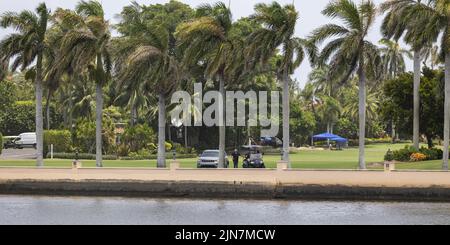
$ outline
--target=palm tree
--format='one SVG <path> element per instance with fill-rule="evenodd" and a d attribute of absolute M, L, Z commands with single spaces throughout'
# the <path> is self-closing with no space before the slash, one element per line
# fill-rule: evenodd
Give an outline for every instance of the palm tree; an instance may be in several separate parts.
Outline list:
<path fill-rule="evenodd" d="M 396 78 L 399 74 L 405 72 L 405 56 L 412 59 L 411 53 L 407 50 L 402 48 L 397 41 L 392 41 L 388 39 L 382 39 L 379 43 L 384 46 L 380 48 L 381 55 L 383 72 L 383 79 L 387 80 Z M 396 140 L 396 136 L 394 120 L 391 120 L 391 127 L 392 131 L 391 134 L 394 144 Z"/>
<path fill-rule="evenodd" d="M 102 6 L 99 2 L 93 0 L 89 1 L 80 1 L 76 7 L 75 12 L 68 10 L 58 10 L 56 14 L 56 18 L 60 18 L 62 22 L 71 22 L 76 28 L 67 30 L 62 40 L 59 63 L 68 64 L 80 73 L 87 71 L 95 82 L 96 86 L 96 163 L 97 167 L 102 167 L 102 125 L 103 103 L 103 86 L 108 82 L 112 64 L 109 50 L 109 46 L 111 38 L 109 22 L 105 20 L 104 13 Z"/>
<path fill-rule="evenodd" d="M 44 54 L 48 48 L 45 41 L 46 38 L 47 26 L 50 13 L 44 2 L 36 8 L 36 13 L 29 11 L 23 11 L 19 13 L 11 12 L 4 13 L 0 18 L 0 26 L 4 28 L 13 28 L 16 32 L 8 36 L 0 42 L 0 52 L 3 59 L 14 59 L 12 66 L 12 71 L 20 66 L 23 71 L 34 64 L 36 73 L 35 79 L 36 107 L 36 137 L 37 159 L 37 166 L 40 167 L 44 166 L 43 159 L 43 118 L 42 105 L 43 89 L 42 85 L 43 81 L 43 62 Z"/>
<path fill-rule="evenodd" d="M 404 49 L 398 43 L 387 39 L 383 39 L 378 42 L 384 46 L 380 48 L 384 76 L 383 76 L 385 80 L 393 79 L 406 70 L 405 65 L 405 56 L 412 59 L 412 55 L 408 50 Z"/>
<path fill-rule="evenodd" d="M 313 31 L 311 38 L 313 42 L 319 45 L 326 39 L 334 38 L 325 45 L 319 57 L 319 63 L 326 63 L 330 60 L 330 77 L 340 78 L 341 84 L 349 80 L 352 74 L 357 73 L 359 80 L 359 165 L 360 169 L 366 169 L 365 158 L 365 139 L 366 117 L 366 77 L 371 75 L 375 72 L 369 68 L 377 67 L 374 63 L 378 61 L 378 48 L 366 39 L 369 30 L 375 20 L 376 12 L 376 8 L 372 1 L 362 1 L 360 5 L 356 5 L 352 0 L 336 0 L 329 3 L 322 12 L 325 15 L 332 18 L 337 18 L 343 21 L 344 25 L 330 24 L 325 25 Z"/>
<path fill-rule="evenodd" d="M 247 52 L 250 57 L 254 57 L 253 60 L 261 64 L 266 64 L 274 55 L 278 53 L 278 48 L 281 48 L 280 57 L 277 61 L 277 74 L 282 82 L 283 92 L 283 160 L 289 162 L 289 167 L 292 167 L 289 158 L 290 143 L 289 130 L 289 126 L 290 112 L 289 107 L 290 101 L 289 90 L 290 76 L 302 63 L 306 52 L 311 60 L 314 60 L 316 48 L 312 43 L 294 36 L 295 29 L 298 17 L 298 13 L 293 5 L 282 6 L 276 2 L 269 4 L 260 3 L 255 6 L 255 14 L 251 17 L 263 26 L 255 31 L 248 39 L 249 46 Z"/>
<path fill-rule="evenodd" d="M 336 89 L 334 86 L 334 82 L 329 76 L 329 68 L 327 65 L 323 65 L 317 67 L 313 69 L 309 75 L 308 81 L 309 80 L 313 84 L 316 89 L 316 91 L 325 94 L 329 96 L 333 96 Z"/>
<path fill-rule="evenodd" d="M 333 133 L 333 129 L 334 125 L 338 120 L 342 110 L 342 108 L 340 104 L 337 100 L 332 97 L 325 95 L 321 98 L 322 103 L 320 107 L 321 114 L 323 121 L 327 123 L 327 132 L 329 133 Z"/>
<path fill-rule="evenodd" d="M 219 92 L 223 98 L 219 100 L 219 108 L 220 112 L 219 121 L 219 168 L 225 167 L 225 135 L 226 131 L 224 113 L 225 115 L 225 77 L 230 68 L 234 64 L 229 61 L 233 58 L 233 54 L 234 47 L 231 34 L 232 26 L 232 17 L 231 12 L 224 3 L 218 2 L 213 5 L 207 4 L 201 5 L 196 11 L 196 18 L 194 20 L 181 24 L 177 29 L 176 35 L 179 41 L 181 48 L 185 50 L 184 58 L 183 62 L 186 66 L 190 66 L 194 63 L 205 62 L 207 65 L 205 72 L 208 77 L 218 81 L 219 85 Z"/>
<path fill-rule="evenodd" d="M 382 5 L 382 10 L 389 11 L 387 16 L 383 24 L 383 29 L 387 35 L 398 39 L 405 33 L 405 41 L 413 46 L 415 58 L 415 104 L 418 104 L 418 96 L 416 97 L 420 84 L 420 57 L 422 47 L 429 47 L 440 38 L 440 43 L 441 51 L 440 56 L 442 60 L 445 60 L 445 89 L 444 134 L 444 140 L 443 169 L 448 170 L 449 156 L 450 124 L 450 27 L 449 23 L 450 15 L 450 2 L 447 0 L 430 0 L 426 1 L 416 0 L 391 0 Z M 415 105 L 415 115 L 419 112 Z M 398 24 L 394 23 L 399 20 Z M 415 121 L 418 120 L 415 116 Z"/>
<path fill-rule="evenodd" d="M 140 33 L 129 36 L 122 37 L 118 40 L 120 49 L 117 52 L 118 56 L 114 59 L 118 70 L 118 76 L 119 86 L 130 86 L 136 88 L 140 88 L 147 93 L 156 92 L 158 95 L 158 116 L 159 120 L 158 141 L 158 155 L 157 166 L 161 168 L 166 167 L 166 151 L 165 147 L 166 131 L 166 99 L 176 88 L 179 80 L 180 66 L 178 61 L 174 55 L 174 49 L 169 42 L 170 38 L 170 30 L 163 24 L 151 21 L 142 27 Z"/>
<path fill-rule="evenodd" d="M 417 150 L 419 148 L 420 110 L 420 94 L 419 94 L 421 70 L 421 61 L 424 47 L 429 46 L 430 38 L 424 35 L 426 33 L 421 30 L 425 27 L 417 25 L 413 20 L 421 16 L 414 15 L 415 7 L 421 4 L 421 0 L 408 0 L 404 1 L 396 0 L 391 0 L 382 4 L 380 7 L 382 11 L 387 13 L 382 25 L 382 33 L 388 39 L 393 38 L 398 41 L 404 34 L 405 41 L 412 46 L 414 65 L 414 108 L 413 131 L 413 140 L 414 146 Z"/>

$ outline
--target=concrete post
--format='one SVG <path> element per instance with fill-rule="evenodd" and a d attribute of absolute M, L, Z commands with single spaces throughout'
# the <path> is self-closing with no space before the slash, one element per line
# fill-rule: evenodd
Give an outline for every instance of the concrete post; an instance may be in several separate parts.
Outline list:
<path fill-rule="evenodd" d="M 176 161 L 172 161 L 170 164 L 170 171 L 175 171 L 179 169 L 180 169 L 180 163 Z"/>
<path fill-rule="evenodd" d="M 288 169 L 288 167 L 289 163 L 286 161 L 281 161 L 277 162 L 277 171 L 284 171 Z"/>

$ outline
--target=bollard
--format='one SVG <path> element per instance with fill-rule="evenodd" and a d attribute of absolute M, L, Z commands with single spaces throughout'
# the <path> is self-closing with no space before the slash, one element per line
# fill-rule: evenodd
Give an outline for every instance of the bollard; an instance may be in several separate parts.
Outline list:
<path fill-rule="evenodd" d="M 170 164 L 170 171 L 174 171 L 179 169 L 180 167 L 180 163 L 176 161 L 172 161 Z"/>
<path fill-rule="evenodd" d="M 288 169 L 288 162 L 286 161 L 280 161 L 278 162 L 277 163 L 277 171 L 284 171 Z"/>
<path fill-rule="evenodd" d="M 53 148 L 54 150 L 53 144 L 50 145 L 50 152 L 52 161 L 54 157 L 53 156 L 53 150 L 54 152 Z"/>
<path fill-rule="evenodd" d="M 393 162 L 387 161 L 389 162 L 385 162 L 384 165 L 384 171 L 387 172 L 391 172 L 396 170 L 395 162 Z"/>

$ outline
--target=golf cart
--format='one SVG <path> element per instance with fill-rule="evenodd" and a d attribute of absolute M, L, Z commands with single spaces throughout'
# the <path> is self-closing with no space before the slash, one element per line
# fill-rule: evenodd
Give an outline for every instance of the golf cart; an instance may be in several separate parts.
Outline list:
<path fill-rule="evenodd" d="M 253 145 L 250 145 L 246 146 L 242 146 L 242 152 L 245 157 L 244 161 L 243 162 L 243 168 L 265 168 L 265 165 L 263 160 L 263 156 L 262 151 L 261 153 L 262 148 L 261 146 Z"/>

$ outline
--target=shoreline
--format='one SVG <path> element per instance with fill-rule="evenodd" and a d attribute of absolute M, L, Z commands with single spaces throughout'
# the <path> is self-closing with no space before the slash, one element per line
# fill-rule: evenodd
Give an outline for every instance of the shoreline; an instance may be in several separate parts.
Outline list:
<path fill-rule="evenodd" d="M 419 202 L 450 202 L 450 172 L 432 171 L 394 171 L 390 172 L 376 171 L 337 171 L 323 170 L 317 171 L 279 170 L 207 170 L 185 169 L 105 169 L 87 168 L 73 169 L 0 168 L 0 194 L 11 195 L 80 196 L 88 196 L 158 198 L 220 199 L 290 200 L 335 200 L 358 201 L 396 201 Z"/>

